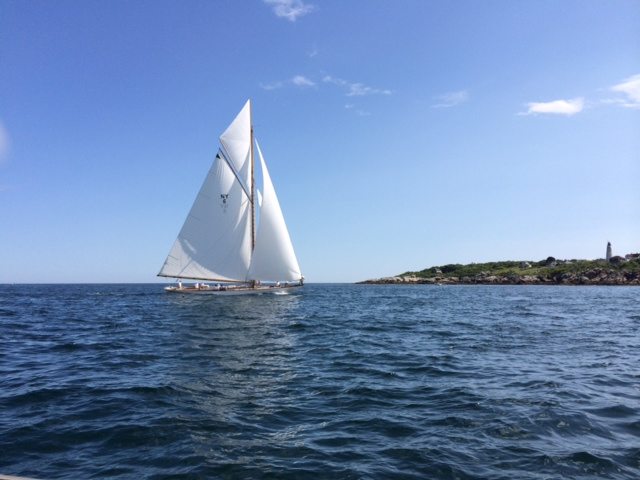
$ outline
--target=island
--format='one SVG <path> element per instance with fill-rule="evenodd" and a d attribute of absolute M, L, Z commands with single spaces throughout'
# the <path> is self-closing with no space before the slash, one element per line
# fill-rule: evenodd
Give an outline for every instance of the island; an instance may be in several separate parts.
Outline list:
<path fill-rule="evenodd" d="M 362 284 L 397 284 L 401 285 L 424 284 L 442 285 L 461 284 L 502 285 L 640 285 L 640 254 L 633 253 L 623 256 L 611 256 L 607 259 L 587 260 L 563 260 L 550 257 L 540 261 L 502 261 L 482 263 L 460 264 L 450 264 L 432 267 L 417 271 L 411 271 L 395 276 L 356 282 Z"/>

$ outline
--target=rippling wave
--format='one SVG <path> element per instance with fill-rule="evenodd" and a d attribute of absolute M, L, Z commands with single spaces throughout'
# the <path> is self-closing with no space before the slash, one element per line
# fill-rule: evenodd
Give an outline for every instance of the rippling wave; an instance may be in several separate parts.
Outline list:
<path fill-rule="evenodd" d="M 628 287 L 308 285 L 300 295 L 240 297 L 196 297 L 165 294 L 159 285 L 43 285 L 0 287 L 0 473 L 45 478 L 402 478 L 501 479 L 580 478 L 640 479 L 640 317 L 638 313 L 640 289 Z"/>

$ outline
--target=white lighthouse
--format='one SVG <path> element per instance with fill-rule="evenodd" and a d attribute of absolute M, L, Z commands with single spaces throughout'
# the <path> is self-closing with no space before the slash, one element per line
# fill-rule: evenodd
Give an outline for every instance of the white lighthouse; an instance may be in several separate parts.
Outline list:
<path fill-rule="evenodd" d="M 607 243 L 606 254 L 606 261 L 609 262 L 612 256 L 612 251 L 611 242 L 609 242 Z"/>

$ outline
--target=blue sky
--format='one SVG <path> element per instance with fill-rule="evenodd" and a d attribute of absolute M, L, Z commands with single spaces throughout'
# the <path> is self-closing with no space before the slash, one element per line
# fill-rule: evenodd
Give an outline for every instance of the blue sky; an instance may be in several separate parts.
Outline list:
<path fill-rule="evenodd" d="M 640 250 L 640 4 L 636 1 L 369 1 L 258 0 L 234 1 L 0 1 L 0 282 L 153 282 L 217 151 L 218 137 L 249 97 L 253 100 L 255 129 L 272 175 L 303 272 L 310 282 L 352 281 L 448 263 L 508 259 L 595 258 L 604 256 L 606 241 L 612 241 L 615 254 Z"/>

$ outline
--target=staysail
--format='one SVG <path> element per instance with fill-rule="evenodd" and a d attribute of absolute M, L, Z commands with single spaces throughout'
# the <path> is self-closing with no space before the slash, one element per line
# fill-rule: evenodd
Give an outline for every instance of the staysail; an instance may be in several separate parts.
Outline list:
<path fill-rule="evenodd" d="M 262 202 L 260 213 L 259 225 L 256 235 L 256 243 L 249 272 L 249 278 L 264 281 L 282 280 L 287 281 L 299 281 L 302 275 L 284 219 L 276 193 L 259 146 L 256 141 L 257 150 L 261 165 L 263 181 Z"/>

